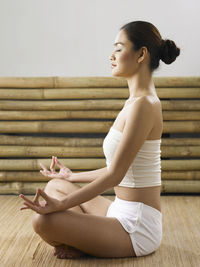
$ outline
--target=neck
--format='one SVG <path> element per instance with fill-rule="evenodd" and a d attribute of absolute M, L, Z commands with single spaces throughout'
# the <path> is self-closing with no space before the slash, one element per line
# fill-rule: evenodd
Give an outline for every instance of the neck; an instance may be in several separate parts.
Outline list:
<path fill-rule="evenodd" d="M 148 70 L 143 68 L 132 76 L 127 78 L 126 79 L 128 84 L 129 90 L 129 99 L 131 99 L 145 95 L 157 95 L 156 92 L 153 80 L 152 75 Z"/>

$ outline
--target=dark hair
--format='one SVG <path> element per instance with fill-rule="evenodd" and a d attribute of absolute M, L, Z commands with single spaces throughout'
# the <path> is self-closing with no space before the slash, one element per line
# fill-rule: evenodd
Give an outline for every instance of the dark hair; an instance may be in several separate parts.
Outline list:
<path fill-rule="evenodd" d="M 140 49 L 143 46 L 147 47 L 148 50 L 150 54 L 150 64 L 149 66 L 151 71 L 153 71 L 159 67 L 159 60 L 161 59 L 164 63 L 169 64 L 171 64 L 176 58 L 180 53 L 180 48 L 178 48 L 174 42 L 174 41 L 167 39 L 163 40 L 157 28 L 151 23 L 144 21 L 135 21 L 128 23 L 121 27 L 120 30 L 124 30 L 127 35 L 127 37 L 133 44 L 133 49 L 136 51 Z"/>

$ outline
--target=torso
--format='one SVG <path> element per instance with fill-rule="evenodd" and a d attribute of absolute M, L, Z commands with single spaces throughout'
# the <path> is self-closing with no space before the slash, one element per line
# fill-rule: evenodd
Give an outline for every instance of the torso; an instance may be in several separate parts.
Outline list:
<path fill-rule="evenodd" d="M 157 209 L 157 210 L 161 211 L 160 195 L 161 191 L 161 186 L 148 187 L 142 188 L 132 188 L 119 186 L 115 186 L 114 189 L 115 193 L 118 198 L 123 199 L 129 201 L 141 202 L 152 207 Z M 154 95 L 155 96 L 153 96 L 148 95 L 148 99 L 152 102 L 155 109 L 155 124 L 152 130 L 149 135 L 148 134 L 147 140 L 151 140 L 160 139 L 162 135 L 163 128 L 163 124 L 162 109 L 161 103 L 158 97 Z M 116 129 L 122 132 L 125 124 L 126 119 L 129 113 L 130 108 L 132 105 L 137 99 L 135 99 L 131 102 L 126 102 L 123 108 L 119 113 L 112 126 Z"/>

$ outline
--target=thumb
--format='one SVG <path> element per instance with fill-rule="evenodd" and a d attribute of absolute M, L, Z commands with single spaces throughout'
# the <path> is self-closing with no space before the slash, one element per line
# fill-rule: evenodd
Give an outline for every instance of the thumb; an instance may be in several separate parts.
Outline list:
<path fill-rule="evenodd" d="M 39 194 L 38 189 L 36 193 L 36 194 L 33 200 L 33 202 L 37 204 L 38 206 L 39 204 Z"/>
<path fill-rule="evenodd" d="M 49 199 L 49 197 L 42 189 L 38 188 L 38 192 L 47 202 Z"/>

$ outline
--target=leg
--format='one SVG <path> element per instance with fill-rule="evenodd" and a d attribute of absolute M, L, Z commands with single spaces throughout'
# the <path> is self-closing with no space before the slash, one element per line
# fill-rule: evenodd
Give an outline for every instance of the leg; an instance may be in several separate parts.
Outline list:
<path fill-rule="evenodd" d="M 81 204 L 77 208 L 77 206 L 70 209 L 78 212 L 82 212 L 90 214 L 97 215 L 106 216 L 106 215 L 108 208 L 112 202 L 112 201 L 104 197 L 99 195 L 91 200 Z M 45 192 L 53 197 L 60 199 L 64 198 L 69 194 L 74 191 L 79 190 L 81 187 L 76 184 L 67 181 L 63 179 L 51 179 L 47 184 L 45 190 Z"/>
<path fill-rule="evenodd" d="M 67 211 L 60 212 L 44 215 L 38 215 L 37 221 L 35 221 L 35 231 L 42 236 L 43 239 L 53 240 L 58 243 L 63 244 L 67 244 L 84 252 L 91 255 L 99 257 L 125 257 L 136 256 L 128 233 L 124 229 L 116 218 L 110 218 L 101 216 L 79 213 L 72 210 L 65 210 Z"/>
<path fill-rule="evenodd" d="M 86 213 L 105 216 L 108 208 L 112 201 L 109 200 L 101 196 L 98 196 L 93 199 L 87 202 L 83 203 L 79 206 L 74 207 L 68 210 L 72 210 L 79 213 Z M 58 199 L 62 199 L 64 198 L 70 193 L 81 188 L 79 186 L 62 179 L 51 179 L 47 184 L 45 188 L 45 192 L 50 195 Z M 71 247 L 48 239 L 48 238 L 41 235 L 42 239 L 48 243 L 53 246 L 55 246 L 55 254 L 53 254 L 58 256 L 56 257 L 79 257 L 84 255 L 84 253 Z M 33 222 L 33 226 L 35 229 L 35 224 L 37 225 L 38 214 L 37 213 L 34 217 Z"/>

